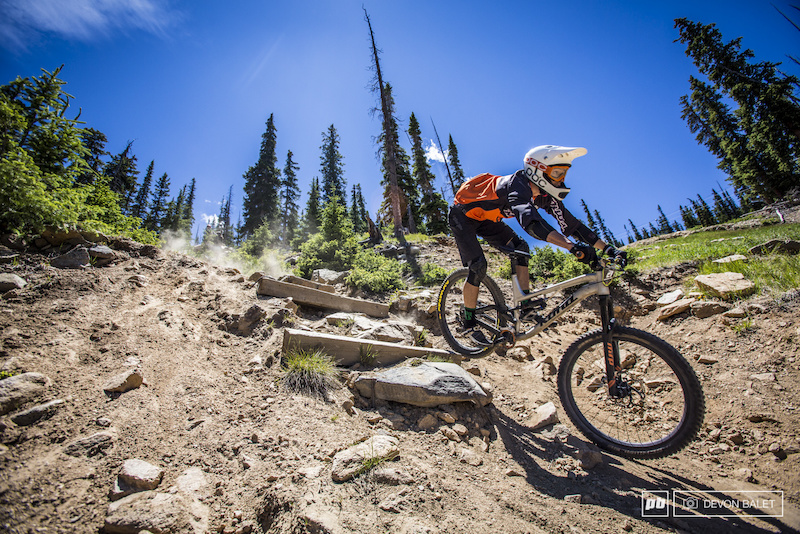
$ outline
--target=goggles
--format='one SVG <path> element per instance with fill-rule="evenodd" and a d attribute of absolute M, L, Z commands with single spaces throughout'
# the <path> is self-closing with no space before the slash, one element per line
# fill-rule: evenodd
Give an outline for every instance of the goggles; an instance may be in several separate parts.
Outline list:
<path fill-rule="evenodd" d="M 557 183 L 563 183 L 566 176 L 567 172 L 571 165 L 567 164 L 556 165 L 548 166 L 545 173 L 550 180 Z"/>

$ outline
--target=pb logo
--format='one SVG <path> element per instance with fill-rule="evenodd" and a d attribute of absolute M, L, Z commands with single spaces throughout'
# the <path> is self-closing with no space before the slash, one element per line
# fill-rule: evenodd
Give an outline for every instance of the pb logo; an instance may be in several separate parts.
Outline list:
<path fill-rule="evenodd" d="M 642 502 L 642 517 L 669 517 L 669 491 L 644 491 L 641 496 Z"/>

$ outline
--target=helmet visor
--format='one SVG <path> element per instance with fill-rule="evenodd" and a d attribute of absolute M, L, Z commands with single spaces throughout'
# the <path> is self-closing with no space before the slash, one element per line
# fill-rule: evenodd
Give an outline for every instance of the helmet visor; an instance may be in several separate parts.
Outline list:
<path fill-rule="evenodd" d="M 563 183 L 570 165 L 566 164 L 556 165 L 548 166 L 547 175 L 549 179 L 559 185 Z"/>

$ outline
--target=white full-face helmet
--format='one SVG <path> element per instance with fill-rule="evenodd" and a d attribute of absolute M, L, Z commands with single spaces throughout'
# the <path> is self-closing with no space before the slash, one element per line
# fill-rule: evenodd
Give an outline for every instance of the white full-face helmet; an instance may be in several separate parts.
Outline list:
<path fill-rule="evenodd" d="M 524 161 L 524 169 L 528 179 L 543 191 L 553 196 L 562 202 L 570 191 L 565 185 L 565 177 L 573 159 L 587 154 L 587 149 L 580 147 L 567 147 L 552 145 L 543 145 L 531 149 L 526 155 Z"/>

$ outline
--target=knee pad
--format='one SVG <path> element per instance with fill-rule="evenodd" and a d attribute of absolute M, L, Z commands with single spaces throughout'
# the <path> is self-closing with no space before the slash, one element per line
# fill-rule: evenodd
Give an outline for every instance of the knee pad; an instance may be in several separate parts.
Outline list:
<path fill-rule="evenodd" d="M 484 256 L 470 262 L 468 268 L 469 270 L 467 278 L 467 282 L 475 286 L 479 286 L 482 281 L 486 276 L 488 264 Z"/>
<path fill-rule="evenodd" d="M 509 245 L 513 247 L 516 250 L 525 252 L 530 254 L 530 248 L 528 243 L 522 238 L 517 236 L 509 242 Z M 529 263 L 528 258 L 518 258 L 518 265 L 523 266 L 528 266 Z"/>

